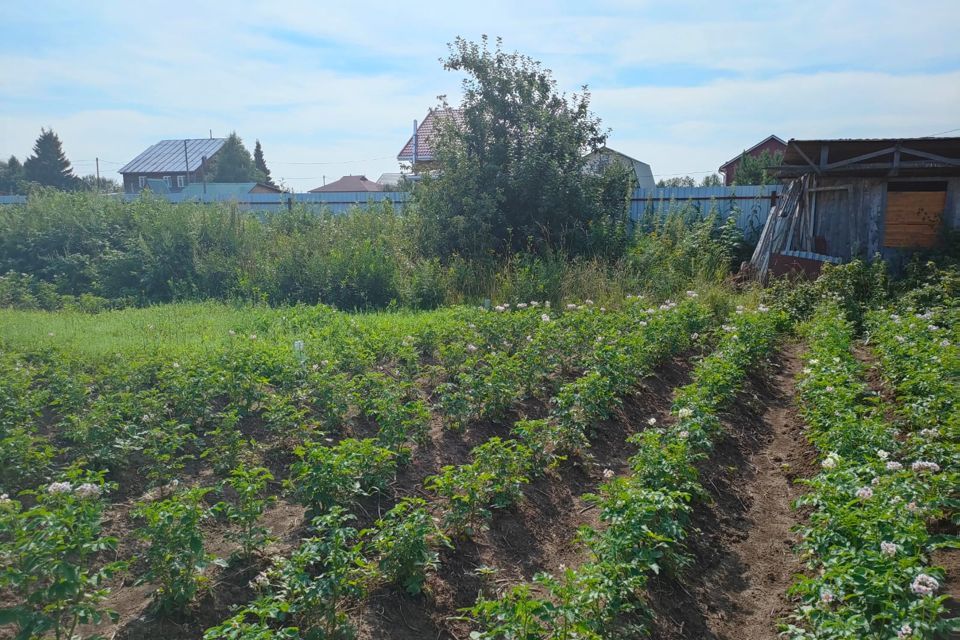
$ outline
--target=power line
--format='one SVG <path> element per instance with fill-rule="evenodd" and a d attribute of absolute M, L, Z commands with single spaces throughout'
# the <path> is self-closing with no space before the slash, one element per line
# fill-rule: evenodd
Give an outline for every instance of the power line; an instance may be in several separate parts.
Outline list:
<path fill-rule="evenodd" d="M 933 137 L 949 133 L 957 132 L 960 131 L 960 128 L 957 128 L 945 131 L 944 131 L 937 133 L 931 134 L 924 137 Z"/>
<path fill-rule="evenodd" d="M 393 159 L 393 156 L 386 156 L 382 157 L 354 160 L 348 160 L 332 162 L 284 162 L 272 161 L 268 164 L 275 165 L 333 165 L 366 162 L 389 159 Z"/>

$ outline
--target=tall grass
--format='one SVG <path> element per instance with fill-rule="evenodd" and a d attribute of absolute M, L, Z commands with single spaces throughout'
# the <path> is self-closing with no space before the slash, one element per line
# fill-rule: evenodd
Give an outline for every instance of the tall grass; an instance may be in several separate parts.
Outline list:
<path fill-rule="evenodd" d="M 572 258 L 559 253 L 517 254 L 503 259 L 429 255 L 424 247 L 423 225 L 415 209 L 398 213 L 388 204 L 338 215 L 312 213 L 302 209 L 260 216 L 239 211 L 235 205 L 174 204 L 149 196 L 128 203 L 95 195 L 42 192 L 31 196 L 26 205 L 0 207 L 0 306 L 47 309 L 72 308 L 88 311 L 177 301 L 236 300 L 277 305 L 325 303 L 342 309 L 433 308 L 446 304 L 534 300 L 614 300 L 628 293 L 648 293 L 665 298 L 694 284 L 720 283 L 736 259 L 738 238 L 735 227 L 681 208 L 664 217 L 645 217 L 625 249 Z"/>

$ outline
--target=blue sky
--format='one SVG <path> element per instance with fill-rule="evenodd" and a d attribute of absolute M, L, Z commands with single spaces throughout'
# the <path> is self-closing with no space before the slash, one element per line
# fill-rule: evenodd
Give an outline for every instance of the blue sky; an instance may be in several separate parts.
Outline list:
<path fill-rule="evenodd" d="M 161 139 L 239 133 L 251 149 L 259 137 L 273 175 L 300 191 L 353 172 L 371 176 L 398 169 L 395 158 L 413 126 L 442 93 L 456 103 L 461 76 L 443 70 L 440 61 L 454 37 L 502 36 L 505 48 L 528 54 L 552 69 L 561 89 L 571 92 L 589 84 L 594 111 L 612 131 L 608 145 L 650 164 L 655 175 L 705 174 L 772 132 L 784 138 L 920 136 L 960 129 L 960 0 L 875 1 L 643 2 L 484 2 L 455 7 L 448 3 L 390 2 L 359 5 L 303 1 L 238 2 L 60 2 L 11 0 L 4 8 L 0 40 L 0 156 L 27 156 L 41 127 L 54 127 L 79 173 L 92 173 L 96 156 L 107 176 L 146 147 Z"/>

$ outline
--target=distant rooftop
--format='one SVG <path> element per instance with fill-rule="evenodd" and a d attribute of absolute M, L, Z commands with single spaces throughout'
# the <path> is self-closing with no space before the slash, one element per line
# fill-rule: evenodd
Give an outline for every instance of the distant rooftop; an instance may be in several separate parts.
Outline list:
<path fill-rule="evenodd" d="M 379 192 L 384 190 L 384 185 L 370 180 L 365 175 L 349 175 L 343 177 L 336 181 L 326 185 L 310 190 L 311 193 L 332 192 Z"/>
<path fill-rule="evenodd" d="M 200 168 L 203 157 L 211 158 L 226 142 L 226 138 L 205 138 L 197 139 L 163 140 L 151 146 L 120 169 L 118 173 L 159 173 L 168 172 L 175 173 L 194 172 Z M 185 166 L 188 159 L 189 167 Z M 183 144 L 186 143 L 186 153 Z"/>
<path fill-rule="evenodd" d="M 440 124 L 444 118 L 452 118 L 457 125 L 463 124 L 463 112 L 459 109 L 430 109 L 427 115 L 417 127 L 416 153 L 418 162 L 428 162 L 434 159 L 433 141 L 440 129 Z M 414 162 L 414 139 L 412 135 L 397 157 L 398 161 Z"/>

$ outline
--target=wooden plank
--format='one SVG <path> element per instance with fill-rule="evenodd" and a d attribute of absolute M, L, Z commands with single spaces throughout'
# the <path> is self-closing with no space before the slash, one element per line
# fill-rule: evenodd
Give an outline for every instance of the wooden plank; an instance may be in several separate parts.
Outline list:
<path fill-rule="evenodd" d="M 946 199 L 946 192 L 903 192 L 887 192 L 887 207 L 885 219 L 884 247 L 934 247 L 939 240 L 943 223 L 943 215 Z"/>
<path fill-rule="evenodd" d="M 890 147 L 864 154 L 829 164 L 824 167 L 825 170 L 830 170 L 846 166 L 860 162 L 864 160 L 872 159 L 878 157 L 889 154 L 895 151 L 896 147 Z"/>

